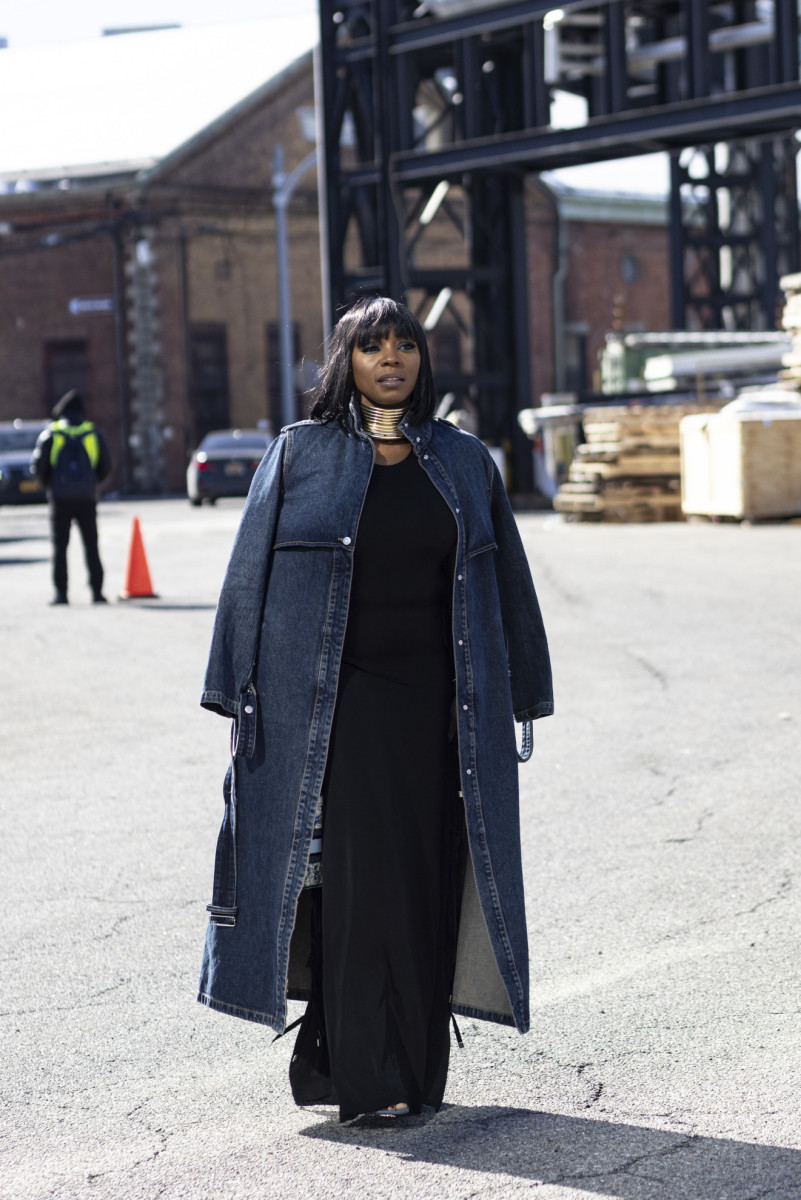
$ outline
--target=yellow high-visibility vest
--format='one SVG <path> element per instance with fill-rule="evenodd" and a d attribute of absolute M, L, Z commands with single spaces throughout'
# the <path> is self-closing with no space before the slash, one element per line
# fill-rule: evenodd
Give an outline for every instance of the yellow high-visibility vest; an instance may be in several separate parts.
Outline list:
<path fill-rule="evenodd" d="M 50 423 L 50 429 L 53 435 L 50 454 L 50 466 L 54 469 L 60 453 L 68 438 L 81 437 L 93 470 L 97 470 L 100 460 L 100 448 L 99 441 L 94 424 L 90 421 L 85 421 L 79 425 L 72 425 L 64 419 Z"/>

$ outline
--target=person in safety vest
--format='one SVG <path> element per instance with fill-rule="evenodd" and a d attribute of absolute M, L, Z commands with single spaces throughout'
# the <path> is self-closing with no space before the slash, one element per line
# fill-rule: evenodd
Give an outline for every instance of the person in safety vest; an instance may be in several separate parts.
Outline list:
<path fill-rule="evenodd" d="M 98 485 L 110 475 L 112 465 L 108 446 L 103 436 L 87 418 L 83 398 L 77 390 L 71 390 L 62 397 L 52 410 L 53 422 L 40 435 L 33 456 L 33 463 L 38 476 L 47 489 L 50 501 L 55 596 L 51 604 L 68 604 L 67 550 L 72 522 L 76 522 L 82 536 L 90 585 L 95 603 L 107 603 L 102 591 L 104 573 L 98 550 L 96 503 Z"/>

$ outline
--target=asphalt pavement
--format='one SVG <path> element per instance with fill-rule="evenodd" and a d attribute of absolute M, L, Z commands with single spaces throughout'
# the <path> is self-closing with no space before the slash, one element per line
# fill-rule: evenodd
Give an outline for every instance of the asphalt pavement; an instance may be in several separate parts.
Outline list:
<path fill-rule="evenodd" d="M 100 537 L 110 599 L 122 589 L 133 514 L 139 515 L 157 600 L 91 605 L 79 544 L 70 546 L 70 606 L 51 609 L 46 509 L 0 509 L 0 674 L 2 931 L 0 985 L 0 1192 L 1 1200 L 195 1200 L 539 1197 L 543 1200 L 798 1200 L 801 1195 L 801 900 L 801 525 L 571 525 L 548 513 L 519 518 L 553 650 L 557 715 L 535 725 L 535 757 L 521 769 L 523 839 L 532 967 L 532 1031 L 527 1035 L 476 1021 L 462 1021 L 465 1050 L 454 1049 L 443 1111 L 404 1121 L 339 1126 L 331 1109 L 295 1109 L 286 1078 L 292 1036 L 272 1044 L 270 1031 L 201 1008 L 194 1000 L 227 760 L 228 724 L 197 706 L 214 607 L 241 505 L 230 501 L 197 511 L 178 500 L 103 504 Z"/>

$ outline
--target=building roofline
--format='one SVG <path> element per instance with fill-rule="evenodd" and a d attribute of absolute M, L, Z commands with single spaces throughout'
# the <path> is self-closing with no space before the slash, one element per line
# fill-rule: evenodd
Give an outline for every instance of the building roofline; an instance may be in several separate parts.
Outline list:
<path fill-rule="evenodd" d="M 170 173 L 201 153 L 221 137 L 240 120 L 255 111 L 266 101 L 288 84 L 294 76 L 311 67 L 314 51 L 309 50 L 294 60 L 258 88 L 244 97 L 234 105 L 151 166 L 140 172 L 139 183 L 145 189 L 154 183 L 161 183 Z"/>
<path fill-rule="evenodd" d="M 573 188 L 552 177 L 545 175 L 540 180 L 553 195 L 562 217 L 568 220 L 634 224 L 666 225 L 669 221 L 669 198 L 665 196 L 639 194 L 596 189 Z"/>
<path fill-rule="evenodd" d="M 150 156 L 136 159 L 67 165 L 63 164 L 46 167 L 0 172 L 0 184 L 15 184 L 20 182 L 52 184 L 62 180 L 70 181 L 95 180 L 100 181 L 119 178 L 134 178 L 158 162 Z M 20 192 L 25 193 L 29 189 L 23 188 Z"/>

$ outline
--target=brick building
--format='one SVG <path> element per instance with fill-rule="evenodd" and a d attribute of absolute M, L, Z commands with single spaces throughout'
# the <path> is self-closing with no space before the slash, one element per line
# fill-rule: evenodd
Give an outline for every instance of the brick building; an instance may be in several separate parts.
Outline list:
<path fill-rule="evenodd" d="M 114 54 L 119 60 L 119 90 L 108 94 L 107 148 L 88 142 L 65 161 L 71 129 L 81 128 L 78 113 L 54 144 L 49 113 L 30 126 L 41 131 L 40 162 L 27 147 L 0 153 L 0 419 L 47 416 L 54 400 L 72 385 L 86 391 L 93 416 L 109 435 L 115 460 L 114 487 L 150 492 L 181 490 L 188 452 L 210 428 L 281 423 L 275 225 L 271 184 L 274 147 L 282 144 L 289 171 L 309 154 L 314 125 L 313 24 L 293 18 L 279 39 L 275 22 L 256 22 L 262 43 L 251 68 L 237 55 L 238 79 L 217 113 L 201 90 L 216 57 L 225 55 L 223 35 L 202 54 L 198 31 L 176 30 L 99 40 L 84 75 L 86 112 L 96 111 L 91 75 Z M 633 327 L 666 328 L 668 321 L 667 227 L 663 201 L 617 197 L 572 189 L 557 176 L 527 184 L 527 255 L 530 284 L 531 404 L 547 391 L 591 389 L 599 350 L 617 304 Z M 293 195 L 288 214 L 297 392 L 308 384 L 321 357 L 323 340 L 316 173 L 311 169 Z M 131 99 L 121 65 L 136 63 L 155 116 L 134 142 L 125 113 Z M 161 128 L 159 117 L 191 83 L 197 88 L 189 118 L 213 114 L 200 128 Z M 453 224 L 442 218 L 426 232 L 430 261 L 459 261 Z M 458 332 L 445 318 L 431 336 L 433 363 L 444 371 L 460 350 Z M 76 72 L 72 47 L 59 47 L 66 71 Z M 233 27 L 224 37 L 249 38 L 247 27 Z"/>
<path fill-rule="evenodd" d="M 116 466 L 113 486 L 149 492 L 182 489 L 188 452 L 210 428 L 281 423 L 275 228 L 271 186 L 274 146 L 283 144 L 287 169 L 291 169 L 313 150 L 313 69 L 311 49 L 294 58 L 297 42 L 314 45 L 314 23 L 302 24 L 295 42 L 271 54 L 282 66 L 271 78 L 169 152 L 94 165 L 40 166 L 0 173 L 0 304 L 0 419 L 44 416 L 67 387 L 77 386 L 87 394 L 92 415 L 108 434 Z M 321 359 L 322 339 L 316 173 L 312 169 L 294 192 L 289 213 L 289 243 L 296 356 Z M 146 50 L 168 34 L 134 34 L 125 40 Z M 175 48 L 189 31 L 180 30 L 168 38 Z M 58 48 L 67 59 L 71 47 Z"/>

